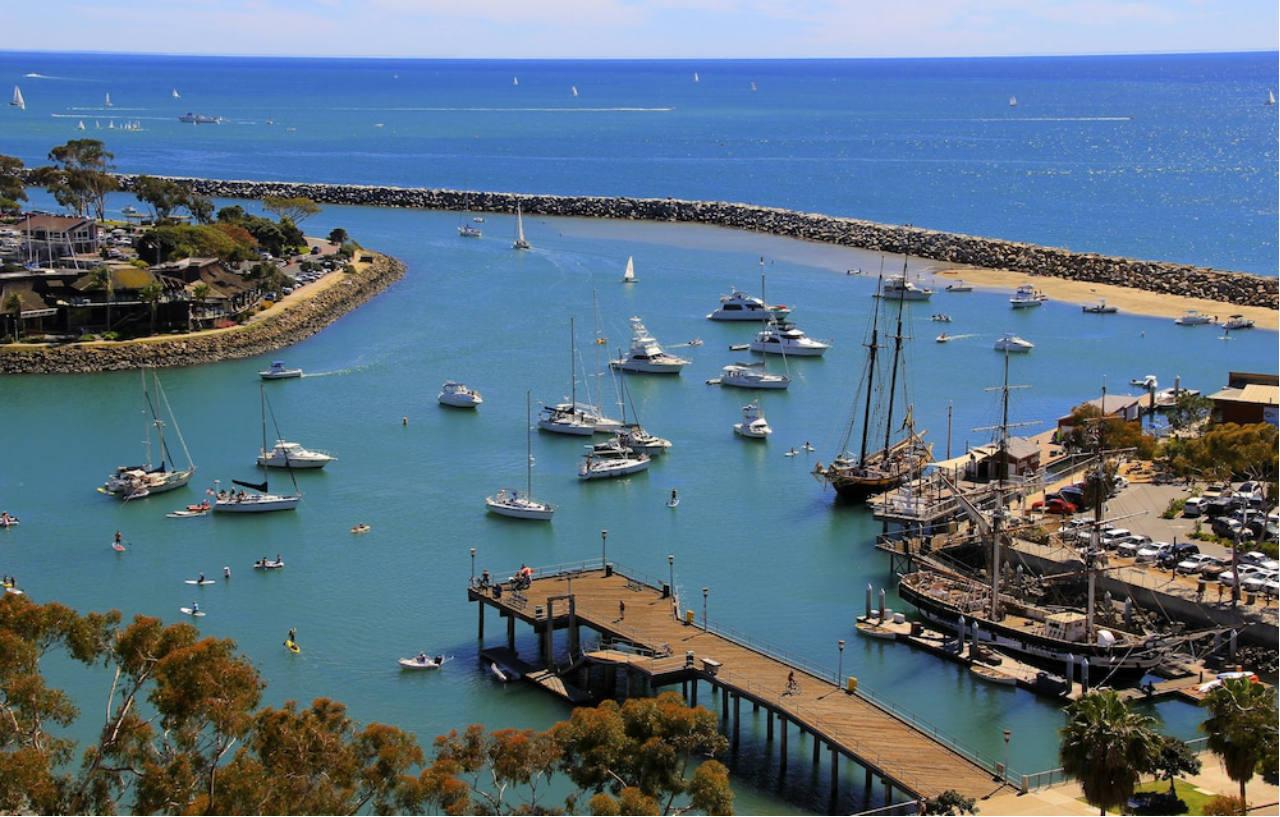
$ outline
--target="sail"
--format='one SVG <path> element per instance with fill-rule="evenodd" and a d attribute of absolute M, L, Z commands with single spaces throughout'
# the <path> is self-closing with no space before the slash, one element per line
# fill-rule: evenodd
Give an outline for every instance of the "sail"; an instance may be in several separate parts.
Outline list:
<path fill-rule="evenodd" d="M 1017 107 L 1018 103 L 1016 96 L 1011 96 L 1009 99 L 1009 107 Z"/>
<path fill-rule="evenodd" d="M 518 86 L 519 82 L 518 77 L 514 76 L 513 77 L 512 85 L 514 86 Z"/>
<path fill-rule="evenodd" d="M 1268 90 L 1268 96 L 1267 105 L 1272 105 L 1273 107 L 1276 103 L 1276 98 L 1274 92 Z"/>
<path fill-rule="evenodd" d="M 104 103 L 104 107 L 110 108 L 112 105 L 111 97 L 109 91 L 105 95 Z"/>
<path fill-rule="evenodd" d="M 173 88 L 171 91 L 172 98 L 177 99 L 181 98 L 180 94 L 176 88 Z"/>
<path fill-rule="evenodd" d="M 623 281 L 628 283 L 633 282 L 636 280 L 634 269 L 634 265 L 633 258 L 629 256 L 626 266 L 623 278 Z"/>
<path fill-rule="evenodd" d="M 77 129 L 83 131 L 86 129 L 86 128 L 85 124 L 83 120 L 78 121 Z"/>
<path fill-rule="evenodd" d="M 523 225 L 521 209 L 518 204 L 517 211 L 516 229 L 517 231 L 517 242 L 522 244 L 526 241 L 523 229 Z"/>
<path fill-rule="evenodd" d="M 14 87 L 12 99 L 10 105 L 25 111 L 25 101 L 19 86 L 15 85 Z"/>
<path fill-rule="evenodd" d="M 577 90 L 576 85 L 572 86 L 571 87 L 571 93 L 573 97 L 578 97 L 579 95 L 578 88 Z"/>
<path fill-rule="evenodd" d="M 693 74 L 693 82 L 695 83 L 699 83 L 700 81 L 699 74 L 695 71 Z"/>
<path fill-rule="evenodd" d="M 266 493 L 269 489 L 267 480 L 261 483 L 253 483 L 245 481 L 235 480 L 233 478 L 232 482 L 236 485 Z"/>

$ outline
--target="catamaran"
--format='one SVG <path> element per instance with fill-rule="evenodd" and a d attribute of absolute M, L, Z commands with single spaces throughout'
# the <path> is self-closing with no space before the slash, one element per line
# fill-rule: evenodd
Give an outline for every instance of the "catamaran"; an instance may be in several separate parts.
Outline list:
<path fill-rule="evenodd" d="M 521 206 L 517 203 L 516 224 L 516 238 L 513 244 L 513 249 L 520 250 L 531 250 L 531 244 L 526 240 L 524 232 Z"/>
<path fill-rule="evenodd" d="M 11 106 L 19 108 L 21 110 L 25 110 L 25 100 L 19 86 L 15 85 L 13 90 L 13 94 L 10 103 Z"/>
<path fill-rule="evenodd" d="M 817 463 L 813 474 L 833 487 L 841 498 L 852 501 L 861 501 L 918 477 L 932 458 L 931 447 L 924 439 L 924 432 L 917 432 L 914 427 L 912 407 L 908 404 L 901 427 L 895 428 L 894 408 L 900 387 L 898 382 L 903 353 L 903 306 L 905 297 L 897 300 L 897 321 L 887 388 L 882 391 L 878 388 L 875 375 L 881 348 L 878 325 L 879 309 L 874 310 L 868 348 L 859 452 L 855 458 L 849 450 L 849 443 L 854 427 L 854 420 L 849 421 L 840 452 L 827 467 Z M 877 419 L 872 408 L 880 409 L 873 397 L 877 394 L 887 394 L 887 405 L 883 417 L 883 441 L 879 449 L 869 450 L 870 432 Z M 905 432 L 896 442 L 893 438 L 896 430 Z M 904 255 L 903 281 L 906 275 L 906 259 Z M 905 381 L 901 390 L 905 393 Z"/>
<path fill-rule="evenodd" d="M 531 393 L 526 392 L 526 490 L 523 495 L 517 490 L 500 489 L 498 493 L 485 499 L 486 506 L 490 512 L 513 518 L 545 521 L 551 519 L 556 509 L 554 505 L 533 499 L 532 491 L 532 470 L 534 459 L 532 454 Z"/>
<path fill-rule="evenodd" d="M 178 469 L 168 446 L 165 436 L 166 423 L 161 418 L 147 385 L 146 371 L 142 370 L 142 388 L 149 418 L 146 422 L 145 439 L 146 460 L 144 464 L 132 466 L 120 466 L 98 490 L 103 493 L 113 495 L 127 501 L 173 490 L 187 485 L 196 470 L 177 422 L 157 375 L 153 372 L 155 395 L 171 422 L 187 462 L 187 468 Z M 161 461 L 157 464 L 152 463 L 152 453 L 151 432 L 154 427 Z"/>

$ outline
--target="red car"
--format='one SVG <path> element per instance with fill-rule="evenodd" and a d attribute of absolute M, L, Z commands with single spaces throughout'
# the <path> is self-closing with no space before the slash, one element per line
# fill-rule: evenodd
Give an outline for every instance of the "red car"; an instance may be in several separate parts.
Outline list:
<path fill-rule="evenodd" d="M 1038 501 L 1032 504 L 1031 510 L 1042 510 L 1046 513 L 1053 514 L 1070 515 L 1077 512 L 1077 507 L 1072 503 L 1056 495 L 1052 495 L 1045 501 Z"/>

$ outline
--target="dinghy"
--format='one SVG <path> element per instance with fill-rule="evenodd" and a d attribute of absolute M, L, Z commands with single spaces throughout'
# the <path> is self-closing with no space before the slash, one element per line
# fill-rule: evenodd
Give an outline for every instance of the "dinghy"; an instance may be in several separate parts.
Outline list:
<path fill-rule="evenodd" d="M 398 659 L 398 664 L 402 669 L 411 670 L 433 670 L 438 669 L 451 658 L 441 655 L 431 657 L 423 653 L 411 658 L 402 658 Z"/>

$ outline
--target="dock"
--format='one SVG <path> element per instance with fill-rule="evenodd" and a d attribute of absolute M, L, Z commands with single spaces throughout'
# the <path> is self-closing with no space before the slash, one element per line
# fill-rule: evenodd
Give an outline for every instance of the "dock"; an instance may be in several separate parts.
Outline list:
<path fill-rule="evenodd" d="M 525 678 L 566 699 L 551 683 L 552 676 L 576 690 L 605 690 L 603 697 L 655 694 L 662 687 L 678 687 L 690 705 L 697 705 L 700 687 L 709 687 L 711 696 L 719 695 L 721 722 L 733 748 L 739 743 L 742 701 L 769 713 L 767 739 L 773 742 L 776 726 L 780 763 L 785 768 L 789 732 L 812 738 L 815 775 L 825 749 L 830 761 L 832 797 L 838 789 L 839 759 L 849 759 L 865 770 L 865 792 L 871 792 L 874 778 L 882 782 L 886 802 L 893 802 L 893 792 L 915 799 L 935 796 L 949 789 L 982 800 L 1004 785 L 1002 768 L 976 756 L 903 710 L 874 698 L 851 679 L 841 686 L 831 673 L 807 667 L 801 662 L 710 626 L 692 610 L 684 611 L 670 583 L 655 584 L 625 575 L 622 567 L 595 564 L 537 571 L 530 585 L 519 591 L 470 584 L 467 597 L 478 607 L 478 637 L 484 643 L 486 610 L 496 610 L 506 625 L 506 652 L 515 657 L 517 623 L 527 625 L 537 634 L 543 675 L 525 673 Z M 555 630 L 568 630 L 568 664 L 556 665 Z M 581 647 L 583 627 L 598 633 L 603 647 L 584 652 Z"/>

